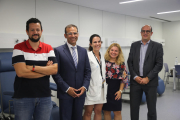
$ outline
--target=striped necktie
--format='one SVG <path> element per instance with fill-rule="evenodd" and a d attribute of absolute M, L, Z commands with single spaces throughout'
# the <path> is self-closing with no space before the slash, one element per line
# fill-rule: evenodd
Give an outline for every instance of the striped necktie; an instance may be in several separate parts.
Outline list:
<path fill-rule="evenodd" d="M 76 50 L 75 52 L 76 47 L 71 47 L 72 49 L 72 55 L 74 62 L 76 69 L 77 67 L 77 59 Z"/>

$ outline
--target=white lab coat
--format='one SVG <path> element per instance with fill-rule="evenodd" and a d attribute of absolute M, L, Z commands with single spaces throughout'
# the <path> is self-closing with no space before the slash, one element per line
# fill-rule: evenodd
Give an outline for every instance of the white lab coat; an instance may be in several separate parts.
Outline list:
<path fill-rule="evenodd" d="M 101 96 L 102 83 L 102 79 L 100 71 L 100 67 L 92 51 L 91 51 L 87 53 L 89 54 L 88 55 L 91 69 L 91 76 L 89 88 L 86 95 L 87 99 L 88 100 L 92 101 L 96 101 L 100 100 Z M 106 79 L 106 67 L 104 57 L 101 53 L 102 70 L 102 74 L 104 79 Z M 106 100 L 107 92 L 107 84 L 105 80 L 104 85 L 104 93 L 103 97 L 104 96 L 103 100 Z"/>

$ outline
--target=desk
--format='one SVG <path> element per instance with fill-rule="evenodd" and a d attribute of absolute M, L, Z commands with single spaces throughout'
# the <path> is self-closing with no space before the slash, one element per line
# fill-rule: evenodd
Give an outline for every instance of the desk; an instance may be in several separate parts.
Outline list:
<path fill-rule="evenodd" d="M 175 67 L 173 67 L 173 68 L 173 91 L 176 91 L 176 77 L 175 72 L 176 74 Z"/>

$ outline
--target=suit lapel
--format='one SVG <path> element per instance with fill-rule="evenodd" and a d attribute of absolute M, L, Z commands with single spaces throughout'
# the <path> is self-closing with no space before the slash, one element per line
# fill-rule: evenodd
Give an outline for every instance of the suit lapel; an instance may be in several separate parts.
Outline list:
<path fill-rule="evenodd" d="M 148 48 L 146 52 L 145 59 L 144 61 L 146 61 L 147 58 L 153 47 L 153 43 L 152 39 L 149 43 Z"/>
<path fill-rule="evenodd" d="M 136 48 L 134 49 L 136 53 L 135 56 L 136 61 L 138 61 L 138 64 L 140 60 L 140 51 L 141 45 L 141 41 L 140 41 L 136 43 L 138 44 L 134 46 L 136 46 Z M 137 65 L 138 68 L 137 68 L 139 71 L 139 64 Z"/>
<path fill-rule="evenodd" d="M 69 49 L 67 45 L 68 44 L 64 44 L 64 50 L 63 50 L 66 55 L 70 61 L 73 65 L 75 67 L 74 61 L 71 54 Z"/>
<path fill-rule="evenodd" d="M 140 51 L 141 45 L 141 41 L 139 41 L 137 47 L 137 54 L 136 58 L 137 58 L 139 62 L 140 60 Z"/>
<path fill-rule="evenodd" d="M 78 66 L 81 64 L 79 64 L 82 56 L 82 53 L 79 46 L 77 46 L 78 58 L 77 68 L 78 70 Z"/>

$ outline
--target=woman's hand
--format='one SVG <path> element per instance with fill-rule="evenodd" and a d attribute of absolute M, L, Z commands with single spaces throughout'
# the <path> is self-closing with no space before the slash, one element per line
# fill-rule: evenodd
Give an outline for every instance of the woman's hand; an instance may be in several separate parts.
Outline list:
<path fill-rule="evenodd" d="M 115 100 L 119 100 L 121 97 L 121 93 L 122 92 L 118 91 L 114 94 L 116 95 Z"/>

